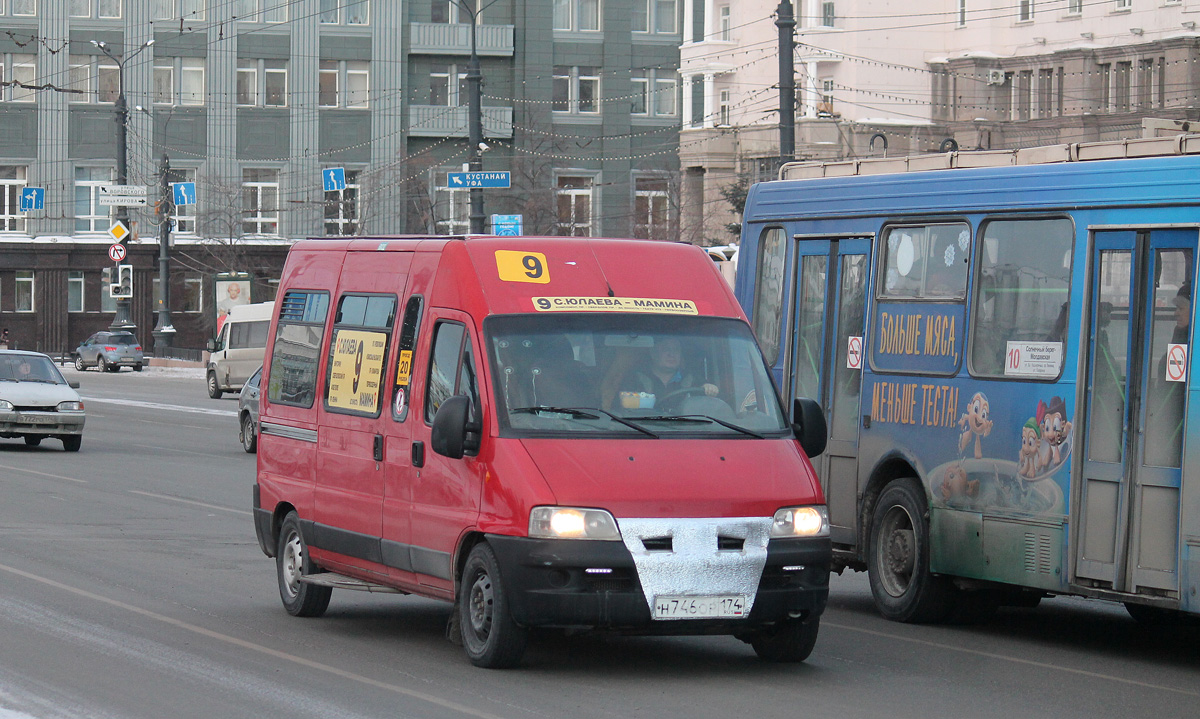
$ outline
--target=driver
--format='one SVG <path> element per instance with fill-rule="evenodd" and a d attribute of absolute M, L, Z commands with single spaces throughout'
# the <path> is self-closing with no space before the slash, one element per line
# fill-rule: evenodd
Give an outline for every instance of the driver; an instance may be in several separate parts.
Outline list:
<path fill-rule="evenodd" d="M 649 352 L 649 364 L 632 372 L 623 383 L 622 390 L 629 392 L 639 392 L 655 395 L 659 401 L 669 395 L 678 391 L 695 387 L 703 389 L 703 393 L 708 396 L 716 396 L 720 390 L 716 385 L 709 383 L 697 385 L 690 373 L 685 373 L 682 367 L 682 343 L 677 337 L 666 337 L 657 339 Z"/>

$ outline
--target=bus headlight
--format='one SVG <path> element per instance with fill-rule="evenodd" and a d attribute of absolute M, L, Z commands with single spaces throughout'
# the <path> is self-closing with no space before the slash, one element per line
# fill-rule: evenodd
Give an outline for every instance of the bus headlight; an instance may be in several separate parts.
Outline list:
<path fill-rule="evenodd" d="M 829 535 L 829 526 L 827 508 L 823 505 L 791 507 L 780 509 L 774 514 L 771 531 L 771 537 L 820 537 Z"/>
<path fill-rule="evenodd" d="M 541 506 L 531 509 L 529 527 L 529 536 L 533 538 L 606 540 L 611 541 L 621 540 L 615 519 L 606 510 L 582 508 Z"/>

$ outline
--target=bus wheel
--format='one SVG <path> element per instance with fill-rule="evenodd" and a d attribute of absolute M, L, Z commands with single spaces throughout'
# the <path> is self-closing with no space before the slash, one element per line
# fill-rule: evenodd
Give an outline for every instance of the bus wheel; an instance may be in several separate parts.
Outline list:
<path fill-rule="evenodd" d="M 311 574 L 318 570 L 310 559 L 308 548 L 301 534 L 297 513 L 291 511 L 282 523 L 276 557 L 278 585 L 282 601 L 289 614 L 300 617 L 317 617 L 324 614 L 330 601 L 332 588 L 300 582 L 300 576 Z"/>
<path fill-rule="evenodd" d="M 464 649 L 473 665 L 486 668 L 508 668 L 518 664 L 525 650 L 528 632 L 513 620 L 507 604 L 507 589 L 502 580 L 493 550 L 485 542 L 475 546 L 468 556 L 459 585 L 457 601 Z"/>
<path fill-rule="evenodd" d="M 759 633 L 747 639 L 759 658 L 767 662 L 786 663 L 803 662 L 811 653 L 815 645 L 819 630 L 819 617 L 804 621 L 790 621 Z"/>
<path fill-rule="evenodd" d="M 1125 602 L 1124 605 L 1129 615 L 1140 624 L 1148 626 L 1169 626 L 1180 622 L 1181 616 L 1179 612 L 1170 609 L 1129 602 Z"/>
<path fill-rule="evenodd" d="M 919 483 L 914 478 L 900 478 L 887 485 L 880 496 L 872 516 L 868 565 L 870 584 L 876 607 L 885 618 L 895 621 L 920 623 L 937 622 L 946 618 L 951 608 L 953 589 L 945 578 L 932 575 L 929 570 L 929 545 L 928 506 Z"/>

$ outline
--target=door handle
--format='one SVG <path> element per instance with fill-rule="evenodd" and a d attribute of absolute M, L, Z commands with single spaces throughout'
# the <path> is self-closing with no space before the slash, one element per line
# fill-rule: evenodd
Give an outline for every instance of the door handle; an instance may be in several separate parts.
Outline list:
<path fill-rule="evenodd" d="M 412 467 L 419 468 L 423 467 L 425 458 L 424 445 L 423 441 L 413 441 L 411 448 L 411 457 Z"/>
<path fill-rule="evenodd" d="M 384 437 L 378 434 L 374 436 L 374 460 L 377 462 L 382 462 L 384 458 Z"/>

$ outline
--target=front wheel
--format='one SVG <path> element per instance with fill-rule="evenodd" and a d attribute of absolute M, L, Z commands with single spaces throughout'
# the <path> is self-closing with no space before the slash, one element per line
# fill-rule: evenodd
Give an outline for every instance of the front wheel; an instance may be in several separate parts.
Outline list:
<path fill-rule="evenodd" d="M 528 631 L 514 623 L 507 604 L 507 589 L 502 579 L 493 550 L 485 542 L 475 546 L 468 556 L 459 585 L 457 601 L 464 649 L 473 665 L 486 668 L 509 668 L 519 663 L 527 643 Z"/>
<path fill-rule="evenodd" d="M 61 437 L 65 452 L 78 452 L 81 446 L 82 436 L 80 435 L 65 435 Z"/>
<path fill-rule="evenodd" d="M 243 416 L 241 423 L 240 439 L 245 452 L 252 453 L 256 453 L 257 438 L 253 420 L 248 413 Z"/>
<path fill-rule="evenodd" d="M 301 617 L 319 617 L 327 610 L 333 588 L 300 582 L 302 576 L 312 574 L 317 569 L 309 557 L 308 548 L 302 536 L 297 514 L 291 511 L 286 517 L 281 528 L 276 556 L 279 591 L 284 607 L 290 615 Z"/>
<path fill-rule="evenodd" d="M 928 504 L 920 485 L 915 478 L 900 478 L 888 484 L 880 495 L 872 517 L 868 558 L 868 568 L 870 584 L 876 607 L 885 618 L 895 621 L 921 623 L 937 622 L 945 619 L 952 608 L 953 589 L 946 579 L 932 574 L 929 569 L 929 541 Z"/>
<path fill-rule="evenodd" d="M 35 447 L 39 445 L 42 441 L 42 437 L 37 435 L 24 435 L 24 441 L 27 446 Z"/>
<path fill-rule="evenodd" d="M 222 391 L 218 382 L 215 372 L 211 371 L 207 373 L 207 387 L 209 397 L 213 399 L 220 399 L 222 395 Z"/>
<path fill-rule="evenodd" d="M 808 658 L 814 648 L 819 631 L 819 617 L 804 621 L 789 621 L 763 631 L 748 639 L 757 656 L 764 661 L 779 663 L 795 663 L 802 662 Z"/>

